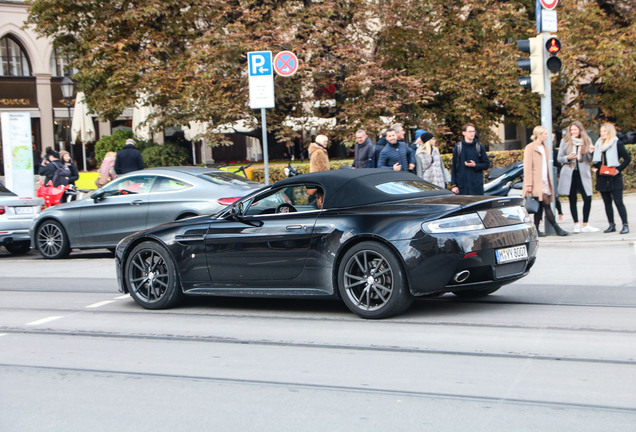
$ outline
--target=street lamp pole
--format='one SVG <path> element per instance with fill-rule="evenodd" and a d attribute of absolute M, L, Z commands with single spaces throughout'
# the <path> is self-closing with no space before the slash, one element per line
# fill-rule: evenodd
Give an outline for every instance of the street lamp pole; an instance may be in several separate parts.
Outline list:
<path fill-rule="evenodd" d="M 71 114 L 71 101 L 73 97 L 74 89 L 74 84 L 73 80 L 69 76 L 65 76 L 61 83 L 61 89 L 64 100 L 65 99 L 68 112 L 68 120 L 67 141 L 69 145 L 70 149 L 71 160 L 74 160 L 74 156 L 73 145 L 71 142 L 71 125 L 72 121 Z"/>

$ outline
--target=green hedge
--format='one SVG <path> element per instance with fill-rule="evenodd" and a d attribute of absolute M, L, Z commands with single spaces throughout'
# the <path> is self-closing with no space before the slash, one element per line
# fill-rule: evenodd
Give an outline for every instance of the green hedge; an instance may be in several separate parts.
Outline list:
<path fill-rule="evenodd" d="M 498 167 L 503 167 L 515 161 L 523 161 L 524 150 L 511 150 L 509 151 L 500 151 L 488 152 L 488 155 L 493 156 L 491 159 L 491 168 Z M 636 145 L 626 145 L 627 150 L 630 154 L 632 161 L 628 166 L 623 173 L 624 181 L 626 190 L 631 190 L 636 189 Z M 285 178 L 284 169 L 288 166 L 285 164 L 273 163 L 269 165 L 270 182 L 274 182 Z M 264 167 L 258 166 L 252 170 L 252 179 L 264 183 Z M 309 172 L 309 161 L 302 163 L 292 163 L 292 165 L 301 174 Z M 352 159 L 340 160 L 330 161 L 330 166 L 332 170 L 344 165 L 351 165 Z M 442 155 L 443 162 L 446 168 L 450 170 L 452 153 Z M 483 174 L 487 175 L 488 171 Z"/>

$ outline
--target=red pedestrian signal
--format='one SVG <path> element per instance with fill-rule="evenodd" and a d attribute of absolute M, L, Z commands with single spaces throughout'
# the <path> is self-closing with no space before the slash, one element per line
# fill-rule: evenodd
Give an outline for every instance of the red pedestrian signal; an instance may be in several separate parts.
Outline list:
<path fill-rule="evenodd" d="M 551 54 L 549 55 L 554 55 L 558 54 L 561 48 L 561 44 L 558 38 L 554 37 L 552 37 L 547 40 L 546 45 L 546 50 Z"/>

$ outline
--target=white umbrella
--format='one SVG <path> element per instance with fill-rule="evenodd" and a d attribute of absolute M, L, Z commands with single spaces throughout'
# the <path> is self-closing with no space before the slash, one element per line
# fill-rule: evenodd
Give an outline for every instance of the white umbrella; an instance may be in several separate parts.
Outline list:
<path fill-rule="evenodd" d="M 85 96 L 83 92 L 77 92 L 76 97 L 73 116 L 71 128 L 71 134 L 72 144 L 78 140 L 82 142 L 83 166 L 84 171 L 86 171 L 86 152 L 85 143 L 95 141 L 96 133 L 91 115 L 85 101 Z"/>
<path fill-rule="evenodd" d="M 208 127 L 208 122 L 191 121 L 188 126 L 181 127 L 184 133 L 184 138 L 192 142 L 192 147 L 193 165 L 196 165 L 196 153 L 195 142 L 207 131 Z"/>
<path fill-rule="evenodd" d="M 150 125 L 146 121 L 150 115 L 154 113 L 153 107 L 147 101 L 147 95 L 143 94 L 137 101 L 133 109 L 132 122 L 133 133 L 139 138 L 146 140 L 150 140 Z"/>

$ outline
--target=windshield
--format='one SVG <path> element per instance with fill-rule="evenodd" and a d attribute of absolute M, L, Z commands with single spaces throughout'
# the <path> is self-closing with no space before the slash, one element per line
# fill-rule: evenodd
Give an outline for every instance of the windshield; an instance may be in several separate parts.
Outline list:
<path fill-rule="evenodd" d="M 229 172 L 209 172 L 199 175 L 198 177 L 215 184 L 224 185 L 232 184 L 233 185 L 247 185 L 255 183 L 245 178 Z"/>
<path fill-rule="evenodd" d="M 15 194 L 9 190 L 1 183 L 0 184 L 0 195 L 9 196 L 16 196 L 16 194 Z"/>

